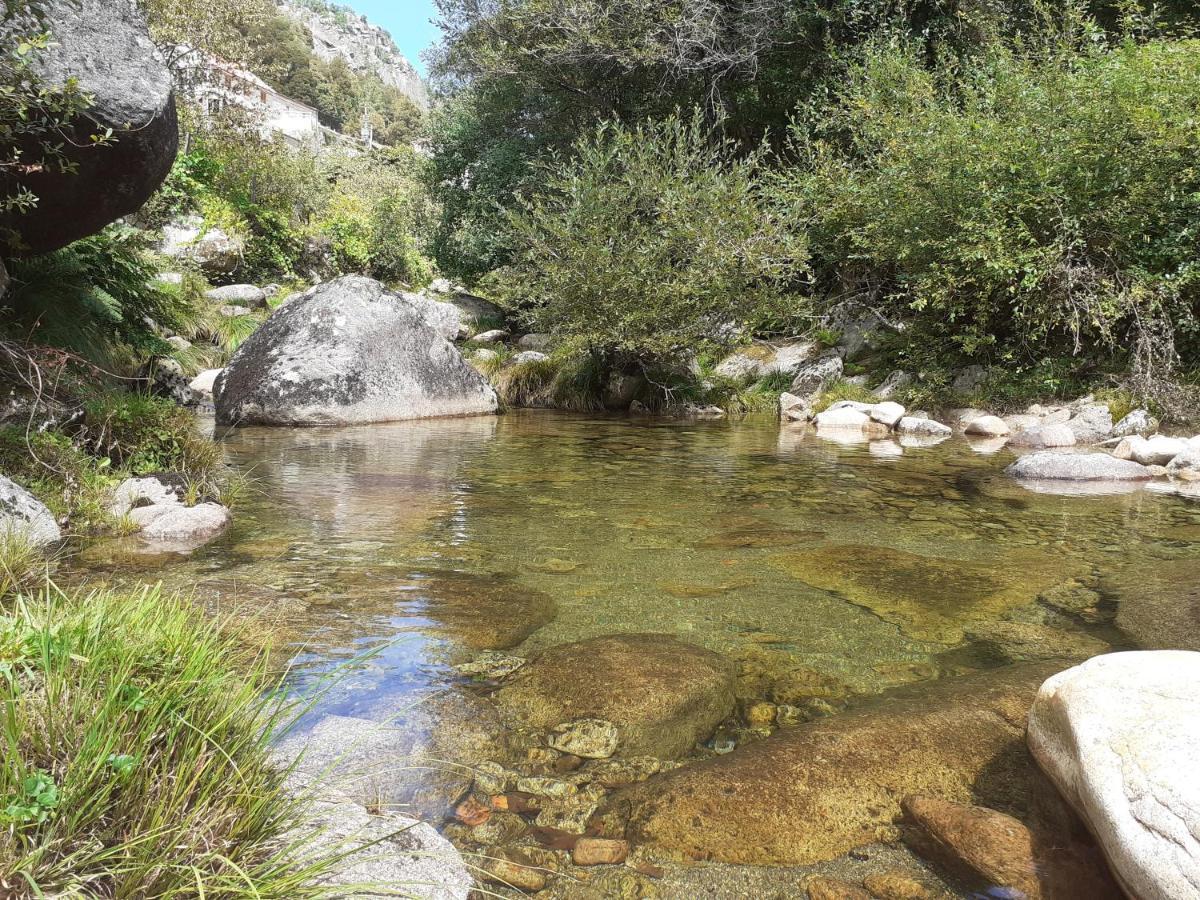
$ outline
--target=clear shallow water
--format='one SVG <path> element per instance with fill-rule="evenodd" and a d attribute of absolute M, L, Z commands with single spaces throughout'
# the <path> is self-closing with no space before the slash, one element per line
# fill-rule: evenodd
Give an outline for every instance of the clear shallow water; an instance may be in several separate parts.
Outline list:
<path fill-rule="evenodd" d="M 743 700 L 767 692 L 772 673 L 803 669 L 823 693 L 853 698 L 1006 661 L 980 634 L 999 621 L 1049 625 L 1058 636 L 1088 636 L 1116 647 L 1196 642 L 1192 585 L 1200 584 L 1200 503 L 1148 490 L 1097 496 L 1061 496 L 1030 491 L 1002 475 L 1011 454 L 985 455 L 960 437 L 922 450 L 886 442 L 841 444 L 771 422 L 687 423 L 518 412 L 499 417 L 341 429 L 231 431 L 222 438 L 230 462 L 253 471 L 262 494 L 246 502 L 226 536 L 189 557 L 138 555 L 129 540 L 91 547 L 79 561 L 80 575 L 120 582 L 161 580 L 217 608 L 250 611 L 283 634 L 297 655 L 297 681 L 373 650 L 319 705 L 313 717 L 331 713 L 372 718 L 435 690 L 470 686 L 452 667 L 491 647 L 525 657 L 564 642 L 621 632 L 663 632 L 738 660 Z M 1146 621 L 1162 601 L 1174 610 L 1166 638 Z"/>

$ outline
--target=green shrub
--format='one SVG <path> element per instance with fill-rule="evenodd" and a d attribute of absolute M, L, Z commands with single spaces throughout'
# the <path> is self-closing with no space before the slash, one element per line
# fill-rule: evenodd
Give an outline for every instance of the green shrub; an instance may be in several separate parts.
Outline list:
<path fill-rule="evenodd" d="M 115 225 L 53 253 L 9 262 L 12 285 L 4 300 L 5 309 L 0 317 L 0 333 L 25 343 L 48 346 L 73 352 L 106 367 L 125 366 L 132 369 L 141 357 L 169 354 L 170 348 L 153 329 L 150 322 L 170 328 L 179 324 L 192 313 L 183 297 L 163 290 L 153 280 L 158 268 L 149 254 L 145 234 L 130 227 Z"/>
<path fill-rule="evenodd" d="M 509 219 L 516 251 L 513 264 L 497 273 L 492 285 L 501 300 L 527 318 L 534 327 L 600 353 L 670 358 L 688 349 L 727 343 L 734 333 L 731 325 L 752 325 L 786 313 L 790 307 L 781 290 L 784 278 L 804 266 L 801 242 L 790 237 L 782 213 L 763 196 L 757 181 L 766 160 L 761 152 L 737 158 L 730 143 L 708 133 L 697 116 L 688 121 L 674 117 L 661 124 L 603 126 L 577 144 L 574 156 L 547 167 L 541 189 Z"/>
<path fill-rule="evenodd" d="M 1168 365 L 1175 347 L 1195 358 L 1198 272 L 1194 236 L 1200 228 L 1200 42 L 1161 40 L 1110 45 L 1084 21 L 1072 30 L 1023 45 L 994 44 L 969 62 L 944 60 L 930 69 L 916 48 L 881 38 L 872 44 L 848 78 L 835 108 L 812 111 L 793 132 L 801 163 L 784 175 L 782 197 L 809 210 L 816 266 L 828 290 L 871 298 L 890 317 L 912 320 L 908 340 L 943 345 L 953 356 L 1005 364 L 1084 353 L 1134 357 L 1135 366 Z"/>
<path fill-rule="evenodd" d="M 0 723 L 0 893 L 7 897 L 325 897 L 333 891 L 317 884 L 337 859 L 326 852 L 300 858 L 307 848 L 293 831 L 307 820 L 304 799 L 288 793 L 271 758 L 271 739 L 294 715 L 265 656 L 252 657 L 243 644 L 193 606 L 151 591 L 129 596 L 109 593 L 69 596 L 50 590 L 46 595 L 17 600 L 0 619 L 0 694 L 5 712 Z"/>
<path fill-rule="evenodd" d="M 89 400 L 85 406 L 85 422 L 88 444 L 95 455 L 110 459 L 114 465 L 138 475 L 169 471 L 198 475 L 211 472 L 220 466 L 220 450 L 214 443 L 200 436 L 194 414 L 169 400 L 136 393 L 110 392 Z"/>
<path fill-rule="evenodd" d="M 45 504 L 58 519 L 70 518 L 73 529 L 81 533 L 93 532 L 112 524 L 106 508 L 107 496 L 118 480 L 107 458 L 97 458 L 85 452 L 66 435 L 56 432 L 28 433 L 21 427 L 0 427 L 0 471 L 21 484 Z"/>

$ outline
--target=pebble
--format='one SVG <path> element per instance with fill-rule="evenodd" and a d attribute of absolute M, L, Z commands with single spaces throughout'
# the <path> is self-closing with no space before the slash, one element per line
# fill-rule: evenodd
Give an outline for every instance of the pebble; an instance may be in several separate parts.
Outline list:
<path fill-rule="evenodd" d="M 486 860 L 483 870 L 488 880 L 520 890 L 529 891 L 541 891 L 547 884 L 546 874 L 520 860 L 499 857 Z"/>
<path fill-rule="evenodd" d="M 930 900 L 935 896 L 926 886 L 906 873 L 896 870 L 867 876 L 864 880 L 864 886 L 871 895 L 879 900 Z"/>
<path fill-rule="evenodd" d="M 595 837 L 585 837 L 577 841 L 572 852 L 572 861 L 578 866 L 613 865 L 624 862 L 628 856 L 629 850 L 628 842 L 624 840 L 599 838 Z"/>
<path fill-rule="evenodd" d="M 619 731 L 613 723 L 602 719 L 586 718 L 555 725 L 546 741 L 550 746 L 559 751 L 581 757 L 593 759 L 604 759 L 613 756 L 617 749 L 619 741 Z"/>
<path fill-rule="evenodd" d="M 540 776 L 527 776 L 519 779 L 517 783 L 517 791 L 531 795 L 553 799 L 566 799 L 575 795 L 578 790 L 576 786 L 567 782 L 552 778 Z"/>

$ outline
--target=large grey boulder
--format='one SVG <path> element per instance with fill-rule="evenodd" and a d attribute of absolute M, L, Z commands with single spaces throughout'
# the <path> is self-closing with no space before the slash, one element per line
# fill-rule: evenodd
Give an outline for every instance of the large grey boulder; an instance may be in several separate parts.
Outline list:
<path fill-rule="evenodd" d="M 274 311 L 264 324 L 241 346 L 214 387 L 217 421 L 223 425 L 334 425 L 492 414 L 499 408 L 496 394 L 483 378 L 425 318 L 421 309 L 376 281 L 359 276 L 347 276 L 321 285 Z"/>
<path fill-rule="evenodd" d="M 58 524 L 48 508 L 22 487 L 0 474 L 0 541 L 11 537 L 26 540 L 38 546 L 44 546 L 61 540 L 61 533 Z"/>
<path fill-rule="evenodd" d="M 46 88 L 55 89 L 74 79 L 80 91 L 92 99 L 91 105 L 62 135 L 63 154 L 74 170 L 66 173 L 57 165 L 0 176 L 0 196 L 11 196 L 19 184 L 39 197 L 35 209 L 0 211 L 0 232 L 12 228 L 25 245 L 16 252 L 38 254 L 58 249 L 138 210 L 160 185 L 174 161 L 179 141 L 172 78 L 149 36 L 146 23 L 135 0 L 41 0 L 41 22 L 30 12 L 30 4 L 16 4 L 24 10 L 0 21 L 0 45 L 9 47 L 20 35 L 50 30 L 54 45 L 31 56 L 34 74 Z M 93 147 L 91 135 L 112 128 L 113 141 Z M 29 162 L 40 158 L 35 147 L 24 147 Z"/>
<path fill-rule="evenodd" d="M 1023 456 L 1007 468 L 1007 474 L 1017 479 L 1040 480 L 1125 481 L 1149 480 L 1152 476 L 1145 466 L 1126 460 L 1120 460 L 1103 453 L 1069 453 L 1042 451 Z"/>
<path fill-rule="evenodd" d="M 421 311 L 426 321 L 445 339 L 455 341 L 466 335 L 469 331 L 463 320 L 463 314 L 457 306 L 420 294 L 406 292 L 401 295 Z"/>
<path fill-rule="evenodd" d="M 1200 897 L 1200 654 L 1188 651 L 1151 651 L 1101 655 L 1048 679 L 1039 691 L 1029 716 L 1028 742 L 1035 759 L 1092 830 L 1127 895 L 1145 900 L 1175 900 Z"/>
<path fill-rule="evenodd" d="M 1083 404 L 1078 409 L 1073 417 L 1066 423 L 1066 427 L 1072 431 L 1079 444 L 1094 444 L 1108 437 L 1112 433 L 1114 426 L 1109 408 L 1103 404 Z"/>
<path fill-rule="evenodd" d="M 802 365 L 796 372 L 790 391 L 797 396 L 808 397 L 822 392 L 844 375 L 844 362 L 837 352 L 830 351 L 811 362 Z"/>

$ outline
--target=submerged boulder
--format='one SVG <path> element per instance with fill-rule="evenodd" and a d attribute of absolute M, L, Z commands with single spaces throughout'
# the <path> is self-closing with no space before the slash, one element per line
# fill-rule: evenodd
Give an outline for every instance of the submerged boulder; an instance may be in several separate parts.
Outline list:
<path fill-rule="evenodd" d="M 714 652 L 659 634 L 627 634 L 592 639 L 553 647 L 527 664 L 495 696 L 503 715 L 513 723 L 544 730 L 585 717 L 615 724 L 619 734 L 615 755 L 672 758 L 686 753 L 699 741 L 706 739 L 733 709 L 734 666 Z"/>
<path fill-rule="evenodd" d="M 61 537 L 60 529 L 53 515 L 47 507 L 26 490 L 6 477 L 0 475 L 0 540 L 6 540 L 12 537 L 25 540 L 37 546 L 44 546 L 58 541 Z"/>
<path fill-rule="evenodd" d="M 498 409 L 497 396 L 485 380 L 425 318 L 421 309 L 376 281 L 359 276 L 348 276 L 320 285 L 278 309 L 243 343 L 214 387 L 217 417 L 221 425 L 331 425 L 492 414 Z"/>
<path fill-rule="evenodd" d="M 29 210 L 13 209 L 0 212 L 0 231 L 15 230 L 24 245 L 18 252 L 40 255 L 97 232 L 120 217 L 136 212 L 162 183 L 175 158 L 179 141 L 172 78 L 150 38 L 144 17 L 134 0 L 44 0 L 39 4 L 40 20 L 27 10 L 0 21 L 0 44 L 8 45 L 22 35 L 50 30 L 54 41 L 47 50 L 29 55 L 34 74 L 46 88 L 58 89 L 72 79 L 92 103 L 53 140 L 63 142 L 63 155 L 73 171 L 50 165 L 0 177 L 0 195 L 11 196 L 18 184 L 38 196 L 37 206 Z M 93 147 L 91 136 L 111 128 L 113 140 Z"/>
<path fill-rule="evenodd" d="M 835 858 L 860 845 L 896 838 L 901 798 L 923 792 L 955 800 L 1010 808 L 1027 802 L 1033 770 L 1023 743 L 1025 716 L 1039 685 L 1054 669 L 1043 664 L 1029 664 L 898 691 L 854 711 L 778 731 L 763 740 L 745 744 L 728 754 L 682 767 L 611 796 L 593 823 L 598 831 L 698 859 L 743 864 L 806 865 Z"/>
<path fill-rule="evenodd" d="M 1149 563 L 1125 567 L 1106 578 L 1103 583 L 1105 591 L 1117 601 L 1116 625 L 1132 640 L 1134 647 L 1144 650 L 1163 650 L 1168 649 L 1200 651 L 1200 561 L 1195 555 L 1171 560 L 1154 560 Z"/>
<path fill-rule="evenodd" d="M 1093 832 L 1128 895 L 1146 900 L 1173 900 L 1200 896 L 1200 735 L 1200 654 L 1184 651 L 1109 653 L 1051 677 L 1040 690 L 1029 717 L 1028 741 L 1034 757 Z"/>

